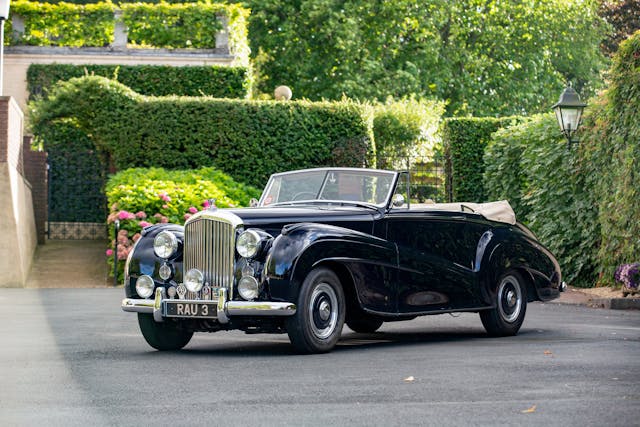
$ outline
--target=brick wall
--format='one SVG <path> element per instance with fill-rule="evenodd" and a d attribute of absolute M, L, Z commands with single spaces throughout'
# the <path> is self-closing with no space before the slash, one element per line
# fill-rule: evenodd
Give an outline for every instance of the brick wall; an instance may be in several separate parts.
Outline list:
<path fill-rule="evenodd" d="M 36 229 L 38 244 L 45 244 L 45 239 L 47 216 L 48 211 L 47 206 L 48 197 L 47 154 L 42 151 L 32 151 L 31 146 L 34 136 L 25 136 L 22 149 L 23 157 L 23 165 L 25 177 L 31 185 L 34 214 L 36 223 Z"/>

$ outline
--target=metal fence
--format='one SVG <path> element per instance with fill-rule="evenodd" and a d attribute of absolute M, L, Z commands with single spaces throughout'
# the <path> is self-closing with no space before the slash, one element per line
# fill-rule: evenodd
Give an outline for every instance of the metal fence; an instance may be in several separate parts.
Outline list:
<path fill-rule="evenodd" d="M 423 203 L 430 200 L 437 203 L 446 202 L 445 183 L 445 173 L 444 160 L 441 155 L 437 154 L 432 157 L 396 158 L 378 158 L 377 163 L 377 167 L 381 169 L 387 169 L 409 171 L 410 175 L 410 195 L 412 203 Z"/>

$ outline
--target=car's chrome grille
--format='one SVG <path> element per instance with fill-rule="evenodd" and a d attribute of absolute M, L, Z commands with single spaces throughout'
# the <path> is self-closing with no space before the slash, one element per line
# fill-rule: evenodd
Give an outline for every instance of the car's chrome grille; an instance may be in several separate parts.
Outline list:
<path fill-rule="evenodd" d="M 226 288 L 231 295 L 234 275 L 235 227 L 227 222 L 209 218 L 198 218 L 187 223 L 185 227 L 184 244 L 184 255 L 183 264 L 185 273 L 195 267 L 204 274 L 205 288 L 209 287 L 212 291 L 207 295 L 201 291 L 198 295 L 188 292 L 185 298 L 200 299 L 210 299 L 212 292 L 214 300 L 218 288 Z"/>

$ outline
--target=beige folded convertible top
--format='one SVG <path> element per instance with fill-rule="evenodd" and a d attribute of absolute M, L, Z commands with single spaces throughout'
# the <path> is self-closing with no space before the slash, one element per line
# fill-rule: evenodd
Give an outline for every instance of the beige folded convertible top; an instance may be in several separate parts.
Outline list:
<path fill-rule="evenodd" d="M 462 202 L 450 203 L 439 203 L 413 204 L 409 205 L 411 210 L 436 210 L 456 212 L 470 212 L 482 215 L 489 220 L 512 224 L 516 223 L 515 213 L 506 199 L 500 201 L 481 203 Z"/>

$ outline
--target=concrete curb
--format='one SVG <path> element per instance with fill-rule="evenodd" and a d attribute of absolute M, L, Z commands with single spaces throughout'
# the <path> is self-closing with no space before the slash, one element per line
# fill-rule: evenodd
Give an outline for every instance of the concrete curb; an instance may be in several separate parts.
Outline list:
<path fill-rule="evenodd" d="M 594 308 L 599 308 L 619 310 L 630 310 L 628 309 L 640 310 L 640 297 L 636 296 L 630 297 L 620 297 L 616 296 L 608 297 L 597 296 L 581 291 L 581 289 L 569 286 L 566 291 L 561 293 L 558 299 L 550 301 L 552 303 L 584 306 Z"/>
<path fill-rule="evenodd" d="M 629 309 L 640 310 L 640 298 L 600 298 L 598 299 L 593 299 L 592 304 L 606 309 L 610 309 L 625 310 Z"/>

